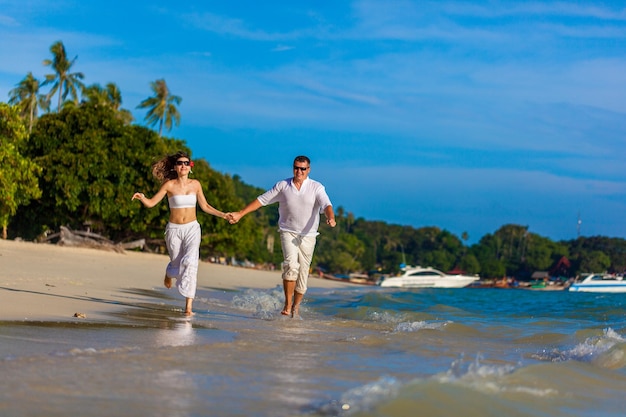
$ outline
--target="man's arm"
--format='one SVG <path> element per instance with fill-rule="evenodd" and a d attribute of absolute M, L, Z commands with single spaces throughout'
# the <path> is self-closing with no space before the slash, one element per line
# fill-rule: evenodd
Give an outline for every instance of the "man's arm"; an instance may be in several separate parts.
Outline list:
<path fill-rule="evenodd" d="M 262 206 L 261 202 L 257 199 L 255 199 L 245 207 L 245 208 L 238 212 L 228 213 L 227 217 L 232 225 L 233 224 L 237 223 L 242 217 L 251 212 L 258 210 Z"/>
<path fill-rule="evenodd" d="M 328 205 L 324 210 L 325 215 L 327 220 L 326 221 L 327 224 L 332 227 L 335 227 L 336 225 L 335 215 L 333 209 L 332 205 Z"/>

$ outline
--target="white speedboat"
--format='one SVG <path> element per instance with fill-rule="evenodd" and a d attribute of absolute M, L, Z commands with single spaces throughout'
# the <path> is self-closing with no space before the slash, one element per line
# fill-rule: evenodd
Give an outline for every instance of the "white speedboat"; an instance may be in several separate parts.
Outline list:
<path fill-rule="evenodd" d="M 626 292 L 626 282 L 621 275 L 595 274 L 590 274 L 581 281 L 573 282 L 569 288 L 569 291 L 578 292 L 604 292 L 621 293 Z"/>
<path fill-rule="evenodd" d="M 479 276 L 457 275 L 449 275 L 430 267 L 418 267 L 406 267 L 402 275 L 390 277 L 385 277 L 380 283 L 380 287 L 428 288 L 460 288 L 465 287 L 474 282 L 479 280 Z"/>

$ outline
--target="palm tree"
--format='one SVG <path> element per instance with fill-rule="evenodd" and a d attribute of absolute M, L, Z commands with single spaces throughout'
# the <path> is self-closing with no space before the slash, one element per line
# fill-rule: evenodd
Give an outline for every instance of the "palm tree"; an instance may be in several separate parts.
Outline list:
<path fill-rule="evenodd" d="M 111 105 L 107 92 L 100 85 L 96 83 L 85 87 L 83 90 L 83 100 L 81 101 L 91 104 L 95 106 L 107 106 Z"/>
<path fill-rule="evenodd" d="M 120 110 L 122 102 L 122 96 L 118 86 L 114 83 L 110 82 L 106 84 L 106 93 L 109 100 L 114 110 Z"/>
<path fill-rule="evenodd" d="M 48 98 L 52 96 L 58 91 L 58 99 L 57 112 L 61 109 L 62 100 L 65 100 L 69 94 L 72 98 L 74 103 L 78 103 L 78 90 L 81 90 L 85 87 L 81 81 L 84 77 L 82 72 L 71 73 L 70 71 L 77 58 L 76 56 L 72 61 L 68 60 L 65 48 L 61 41 L 57 41 L 49 48 L 54 58 L 43 60 L 43 66 L 49 66 L 53 69 L 55 73 L 46 75 L 46 79 L 42 85 L 52 84 L 52 88 L 48 94 Z"/>
<path fill-rule="evenodd" d="M 30 71 L 25 78 L 16 85 L 16 88 L 10 90 L 9 95 L 10 98 L 8 103 L 18 107 L 21 117 L 28 118 L 29 134 L 31 133 L 34 122 L 38 114 L 38 108 L 47 111 L 49 107 L 49 101 L 45 95 L 39 93 L 40 85 L 39 81 L 33 75 Z"/>
<path fill-rule="evenodd" d="M 104 89 L 98 83 L 87 86 L 83 89 L 83 102 L 86 102 L 96 106 L 110 107 L 114 110 L 118 119 L 122 120 L 125 124 L 129 124 L 133 121 L 133 117 L 130 111 L 121 108 L 122 99 L 121 92 L 115 83 L 109 82 Z"/>
<path fill-rule="evenodd" d="M 169 90 L 164 79 L 159 79 L 151 83 L 151 88 L 155 95 L 144 100 L 136 108 L 148 108 L 148 112 L 145 118 L 146 122 L 151 126 L 159 124 L 159 136 L 162 135 L 163 126 L 171 131 L 173 121 L 177 126 L 180 122 L 180 115 L 176 106 L 182 102 L 182 98 L 178 96 L 170 94 Z"/>

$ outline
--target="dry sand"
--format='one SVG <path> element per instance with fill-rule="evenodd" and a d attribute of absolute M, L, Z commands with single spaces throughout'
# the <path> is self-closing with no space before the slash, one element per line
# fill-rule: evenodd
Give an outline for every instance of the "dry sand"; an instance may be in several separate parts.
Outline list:
<path fill-rule="evenodd" d="M 51 321 L 86 320 L 73 317 L 75 313 L 85 314 L 87 320 L 112 320 L 108 313 L 129 303 L 130 292 L 134 301 L 141 295 L 139 290 L 161 289 L 178 293 L 176 289 L 166 290 L 162 287 L 164 272 L 169 259 L 166 255 L 132 252 L 118 253 L 101 250 L 6 240 L 0 240 L 0 321 Z M 200 262 L 197 288 L 228 289 L 253 288 L 273 288 L 281 284 L 280 272 L 274 271 L 264 271 Z M 339 288 L 353 285 L 310 276 L 309 288 Z"/>

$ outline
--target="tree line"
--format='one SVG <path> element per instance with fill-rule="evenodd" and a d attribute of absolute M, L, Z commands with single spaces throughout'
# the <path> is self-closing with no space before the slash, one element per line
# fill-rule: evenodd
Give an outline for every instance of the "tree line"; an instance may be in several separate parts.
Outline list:
<path fill-rule="evenodd" d="M 162 235 L 168 216 L 166 203 L 149 211 L 129 199 L 135 191 L 156 192 L 160 186 L 151 175 L 151 164 L 164 155 L 181 150 L 193 154 L 184 140 L 162 136 L 163 129 L 169 130 L 181 120 L 177 108 L 183 99 L 170 93 L 164 79 L 150 83 L 154 95 L 141 102 L 138 107 L 147 110 L 145 121 L 148 126 L 157 127 L 158 132 L 134 123 L 131 112 L 122 108 L 122 95 L 114 83 L 87 86 L 82 83 L 84 74 L 72 71 L 77 58 L 70 60 L 61 41 L 51 45 L 52 58 L 42 62 L 54 70 L 41 83 L 30 73 L 11 90 L 8 103 L 0 103 L 0 224 L 3 238 L 40 239 L 63 225 L 78 230 L 87 228 L 120 243 L 145 238 L 152 249 L 165 252 Z M 527 226 L 510 224 L 482 237 L 478 243 L 468 246 L 466 232 L 460 238 L 439 227 L 417 228 L 358 218 L 340 206 L 336 210 L 337 228 L 321 230 L 313 264 L 315 268 L 333 273 L 365 272 L 378 273 L 395 273 L 401 263 L 434 267 L 446 271 L 457 269 L 486 278 L 513 276 L 520 279 L 529 278 L 534 271 L 550 271 L 553 276 L 571 277 L 583 272 L 623 272 L 626 268 L 626 240 L 599 236 L 556 242 L 529 231 Z M 248 216 L 235 226 L 211 216 L 198 217 L 203 229 L 201 256 L 242 260 L 279 267 L 282 257 L 276 228 L 278 215 L 276 206 L 268 206 Z M 228 175 L 213 170 L 207 160 L 194 158 L 193 176 L 203 184 L 208 201 L 214 206 L 224 211 L 238 210 L 265 190 L 245 183 L 238 175 Z M 56 97 L 56 111 L 51 111 L 50 104 Z M 45 95 L 39 89 L 48 85 L 50 89 Z"/>

